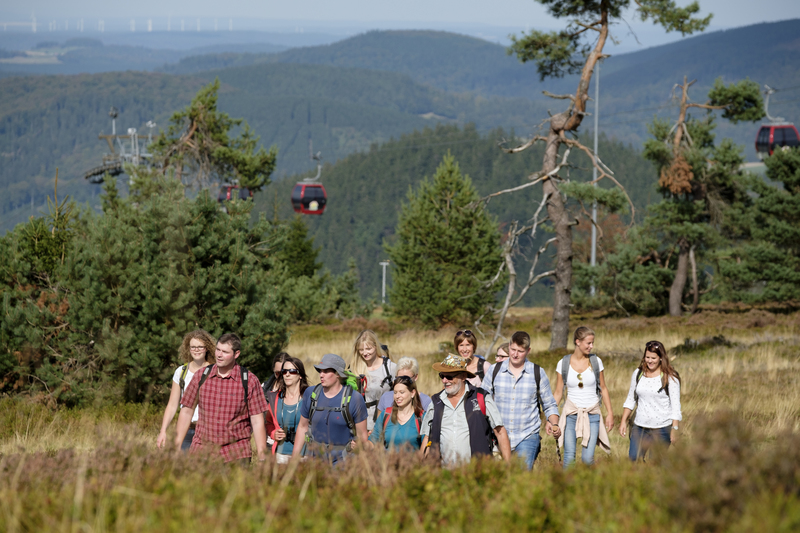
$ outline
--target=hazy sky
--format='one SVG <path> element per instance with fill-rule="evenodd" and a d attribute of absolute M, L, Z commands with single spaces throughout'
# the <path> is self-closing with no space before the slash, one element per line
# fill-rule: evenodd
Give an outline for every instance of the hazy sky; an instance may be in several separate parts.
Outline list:
<path fill-rule="evenodd" d="M 94 19 L 130 18 L 153 19 L 153 30 L 166 29 L 166 17 L 185 18 L 191 21 L 202 17 L 204 29 L 212 27 L 214 18 L 221 18 L 220 27 L 227 27 L 227 19 L 232 18 L 239 29 L 249 25 L 251 29 L 267 29 L 303 27 L 319 31 L 340 29 L 345 33 L 375 29 L 408 28 L 458 30 L 459 27 L 495 27 L 496 31 L 487 30 L 487 34 L 506 36 L 509 32 L 531 28 L 559 27 L 560 23 L 547 16 L 545 9 L 533 0 L 292 0 L 137 0 L 133 2 L 112 2 L 102 0 L 0 0 L 0 22 L 30 20 L 31 14 L 35 13 L 40 25 L 50 20 L 86 18 L 90 28 Z M 731 28 L 761 22 L 800 18 L 800 0 L 699 0 L 703 13 L 714 13 L 711 29 Z M 635 21 L 630 14 L 626 19 L 644 45 L 652 45 L 681 38 L 674 34 L 665 35 L 662 29 Z M 615 27 L 615 35 L 628 44 L 636 44 L 625 24 Z M 689 4 L 688 0 L 676 0 L 679 5 Z"/>

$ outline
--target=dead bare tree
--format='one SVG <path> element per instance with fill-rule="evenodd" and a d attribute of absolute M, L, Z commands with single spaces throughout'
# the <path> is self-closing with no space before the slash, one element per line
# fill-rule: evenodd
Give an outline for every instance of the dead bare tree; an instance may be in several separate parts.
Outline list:
<path fill-rule="evenodd" d="M 703 30 L 709 23 L 711 16 L 701 19 L 692 17 L 700 10 L 696 2 L 679 9 L 672 0 L 608 0 L 589 2 L 581 0 L 536 0 L 544 5 L 552 17 L 568 20 L 566 28 L 555 32 L 540 32 L 535 30 L 517 37 L 512 35 L 512 45 L 509 50 L 523 62 L 536 61 L 542 81 L 548 77 L 560 77 L 569 73 L 581 73 L 575 94 L 557 95 L 544 92 L 553 99 L 570 101 L 565 110 L 551 116 L 546 122 L 548 129 L 547 135 L 537 135 L 519 146 L 505 149 L 510 154 L 522 152 L 540 141 L 545 147 L 541 170 L 528 176 L 528 180 L 542 183 L 544 204 L 547 210 L 547 220 L 552 226 L 556 237 L 550 240 L 556 245 L 555 267 L 548 275 L 555 276 L 553 311 L 550 350 L 566 349 L 569 332 L 569 319 L 573 248 L 572 229 L 576 219 L 568 208 L 565 196 L 559 186 L 561 179 L 558 173 L 565 163 L 559 164 L 559 149 L 566 144 L 567 152 L 574 147 L 588 155 L 599 173 L 598 180 L 609 179 L 620 185 L 600 162 L 595 153 L 577 140 L 566 137 L 569 132 L 577 132 L 585 115 L 591 78 L 598 60 L 609 56 L 602 51 L 609 37 L 610 22 L 621 20 L 623 10 L 635 4 L 636 15 L 643 20 L 651 20 L 661 25 L 668 31 L 680 31 L 683 35 Z M 516 288 L 510 284 L 505 300 L 508 305 L 521 301 L 511 294 Z M 501 309 L 496 332 L 502 328 L 505 313 Z M 537 252 L 536 263 L 543 252 Z M 510 233 L 509 241 L 515 240 Z M 503 268 L 510 268 L 505 262 Z"/>

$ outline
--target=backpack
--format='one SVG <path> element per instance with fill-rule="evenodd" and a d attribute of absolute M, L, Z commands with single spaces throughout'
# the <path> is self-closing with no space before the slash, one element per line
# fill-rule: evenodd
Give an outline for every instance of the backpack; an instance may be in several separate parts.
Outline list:
<path fill-rule="evenodd" d="M 250 414 L 248 398 L 248 384 L 249 372 L 246 367 L 239 365 L 242 381 L 244 392 L 244 400 L 248 413 L 248 417 L 251 416 Z M 212 367 L 217 365 L 208 365 L 204 370 L 201 376 L 200 381 L 198 387 L 198 402 L 200 389 L 210 373 Z"/>
<path fill-rule="evenodd" d="M 352 414 L 349 410 L 350 401 L 354 390 L 349 384 L 345 385 L 340 406 L 336 408 L 327 407 L 322 410 L 328 411 L 341 412 L 353 439 L 357 437 L 356 426 Z M 317 383 L 312 392 L 308 420 L 309 427 L 311 427 L 313 416 L 318 409 L 317 406 L 319 396 L 322 391 L 322 385 Z M 307 440 L 310 439 L 310 430 L 307 434 Z"/>
<path fill-rule="evenodd" d="M 482 358 L 479 356 L 475 355 L 474 357 L 478 358 L 477 370 L 476 374 L 482 382 L 485 376 L 484 365 L 486 361 L 486 359 Z"/>
<path fill-rule="evenodd" d="M 349 370 L 345 370 L 346 378 L 346 385 L 350 387 L 355 391 L 360 393 L 362 396 L 366 393 L 367 380 L 366 376 L 362 374 L 356 374 Z"/>
<path fill-rule="evenodd" d="M 596 354 L 590 354 L 589 356 L 590 364 L 596 380 L 596 394 L 598 399 L 602 399 L 602 396 L 600 382 L 600 376 L 599 365 Z M 562 360 L 561 365 L 561 374 L 564 384 L 566 393 L 566 381 L 570 366 L 570 360 L 571 354 L 567 354 Z"/>
<path fill-rule="evenodd" d="M 540 387 L 541 367 L 534 363 L 534 374 L 535 382 L 537 390 L 537 401 L 539 413 L 541 418 L 544 418 L 544 414 L 541 396 L 540 391 Z M 494 387 L 494 383 L 496 378 L 500 371 L 502 363 L 496 363 L 493 368 L 491 384 L 492 384 L 492 388 L 491 392 L 493 396 L 495 391 Z"/>
<path fill-rule="evenodd" d="M 182 396 L 185 390 L 185 378 L 188 372 L 188 368 L 189 364 L 187 363 L 181 367 L 181 372 L 179 380 L 179 384 L 181 392 L 181 396 Z"/>
<path fill-rule="evenodd" d="M 382 431 L 385 436 L 385 431 L 389 421 L 391 417 L 393 407 L 388 407 L 385 411 L 383 426 Z M 415 412 L 414 417 L 416 424 L 418 434 L 421 430 L 421 417 Z M 484 414 L 485 412 L 485 404 L 484 406 Z"/>

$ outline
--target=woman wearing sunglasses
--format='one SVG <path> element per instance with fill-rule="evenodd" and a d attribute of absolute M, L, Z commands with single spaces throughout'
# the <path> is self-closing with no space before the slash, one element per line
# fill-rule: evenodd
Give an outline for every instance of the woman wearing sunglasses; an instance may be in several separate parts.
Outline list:
<path fill-rule="evenodd" d="M 157 440 L 157 447 L 162 448 L 166 441 L 166 430 L 180 407 L 180 400 L 186 387 L 192 380 L 195 373 L 204 368 L 213 362 L 216 345 L 216 339 L 204 330 L 195 330 L 185 335 L 179 348 L 179 357 L 185 363 L 176 369 L 173 376 L 170 397 L 162 419 L 162 425 Z M 181 447 L 184 452 L 189 450 L 195 431 L 195 425 L 200 414 L 196 407 L 191 420 L 191 424 Z"/>
<path fill-rule="evenodd" d="M 414 380 L 407 376 L 398 376 L 393 383 L 394 400 L 392 406 L 388 408 L 379 415 L 374 429 L 370 435 L 369 440 L 376 445 L 382 441 L 386 449 L 396 449 L 419 450 L 421 445 L 420 429 L 423 412 L 420 397 Z"/>
<path fill-rule="evenodd" d="M 559 440 L 563 442 L 564 454 L 563 465 L 565 469 L 575 462 L 577 443 L 577 439 L 581 438 L 581 459 L 584 464 L 593 465 L 595 449 L 598 443 L 606 452 L 610 454 L 610 445 L 608 433 L 613 428 L 614 420 L 609 393 L 605 384 L 603 363 L 592 351 L 594 346 L 595 334 L 590 328 L 581 326 L 576 329 L 574 335 L 575 351 L 564 357 L 556 368 L 557 380 L 554 396 L 557 404 L 561 403 L 562 394 L 566 396 L 564 409 L 558 423 L 562 434 Z M 601 403 L 605 406 L 606 412 L 605 424 L 601 425 Z"/>
<path fill-rule="evenodd" d="M 626 437 L 628 419 L 636 408 L 636 413 L 630 432 L 629 458 L 634 461 L 643 456 L 655 441 L 668 445 L 676 441 L 680 423 L 682 419 L 680 400 L 680 375 L 671 365 L 670 360 L 662 343 L 658 341 L 651 341 L 646 344 L 643 357 L 637 369 L 633 371 L 629 392 L 623 407 L 623 413 L 619 430 L 621 436 Z"/>
<path fill-rule="evenodd" d="M 477 339 L 471 330 L 465 329 L 457 332 L 454 338 L 454 345 L 459 355 L 468 361 L 466 370 L 475 376 L 466 380 L 475 387 L 480 387 L 485 374 L 488 372 L 491 365 L 482 357 L 476 354 L 477 348 Z"/>
<path fill-rule="evenodd" d="M 277 381 L 278 387 L 277 391 L 269 391 L 266 396 L 269 408 L 265 414 L 268 434 L 274 442 L 272 446 L 272 451 L 278 463 L 283 464 L 288 463 L 294 448 L 296 430 L 301 417 L 300 410 L 302 395 L 308 387 L 307 377 L 303 362 L 297 358 L 289 356 L 282 364 L 280 371 L 280 376 Z M 302 442 L 297 444 L 302 446 Z"/>

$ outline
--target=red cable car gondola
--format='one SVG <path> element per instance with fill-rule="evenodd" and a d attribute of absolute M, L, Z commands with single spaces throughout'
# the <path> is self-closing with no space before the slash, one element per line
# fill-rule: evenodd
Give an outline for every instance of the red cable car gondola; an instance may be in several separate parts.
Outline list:
<path fill-rule="evenodd" d="M 323 185 L 319 183 L 298 182 L 293 189 L 291 199 L 293 208 L 296 213 L 311 215 L 322 215 L 325 209 L 327 198 L 326 192 Z"/>
<path fill-rule="evenodd" d="M 761 160 L 773 154 L 776 148 L 791 147 L 795 147 L 800 146 L 800 135 L 797 129 L 792 123 L 786 122 L 783 118 L 770 116 L 768 107 L 770 95 L 777 91 L 765 84 L 764 112 L 770 123 L 762 125 L 757 134 L 755 144 L 757 156 Z"/>

